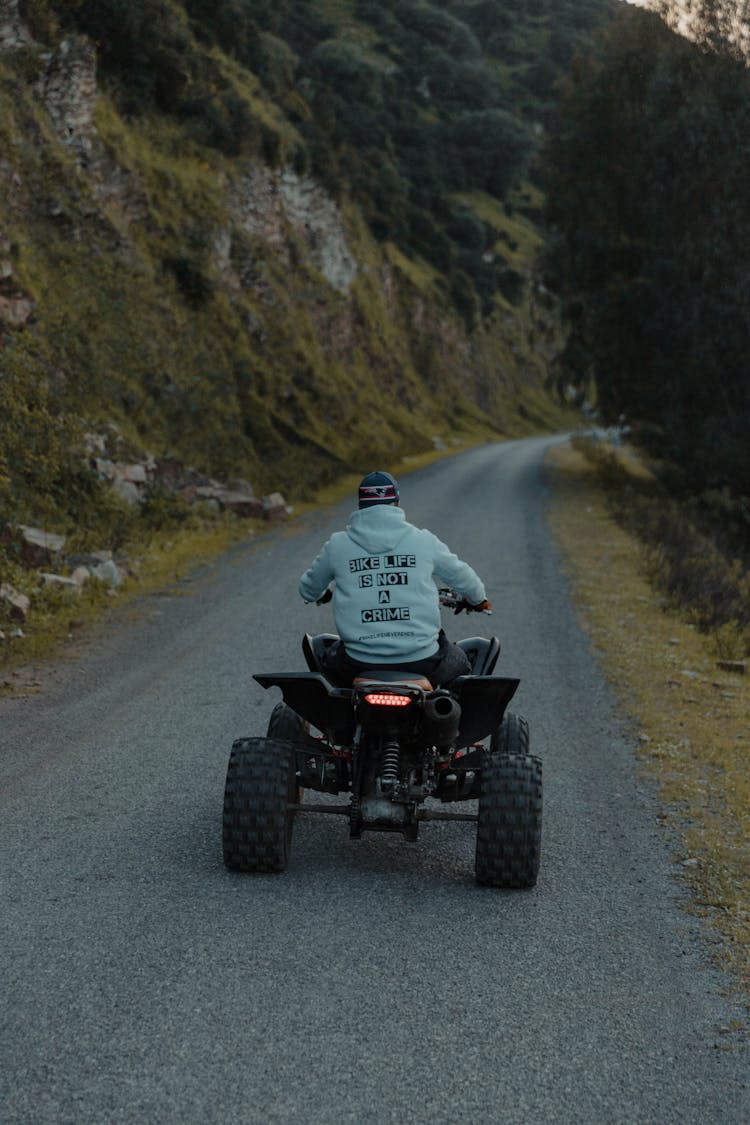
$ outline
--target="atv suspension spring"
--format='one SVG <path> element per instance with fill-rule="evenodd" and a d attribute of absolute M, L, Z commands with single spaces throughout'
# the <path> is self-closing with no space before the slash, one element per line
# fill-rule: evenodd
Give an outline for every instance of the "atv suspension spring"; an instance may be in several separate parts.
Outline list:
<path fill-rule="evenodd" d="M 386 742 L 383 747 L 382 756 L 381 787 L 382 791 L 391 791 L 398 782 L 400 758 L 400 749 L 397 742 Z"/>

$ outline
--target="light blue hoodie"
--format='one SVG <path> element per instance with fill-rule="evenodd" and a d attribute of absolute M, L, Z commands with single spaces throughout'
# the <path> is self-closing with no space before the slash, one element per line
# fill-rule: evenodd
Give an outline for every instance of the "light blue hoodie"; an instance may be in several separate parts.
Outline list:
<path fill-rule="evenodd" d="M 475 605 L 486 599 L 485 586 L 471 567 L 456 556 L 431 531 L 408 524 L 403 509 L 394 505 L 378 505 L 353 512 L 345 531 L 334 533 L 300 581 L 299 590 L 304 601 L 316 601 L 334 580 L 333 607 L 336 627 L 348 654 L 356 661 L 378 664 L 423 660 L 437 653 L 441 620 L 435 578 Z"/>

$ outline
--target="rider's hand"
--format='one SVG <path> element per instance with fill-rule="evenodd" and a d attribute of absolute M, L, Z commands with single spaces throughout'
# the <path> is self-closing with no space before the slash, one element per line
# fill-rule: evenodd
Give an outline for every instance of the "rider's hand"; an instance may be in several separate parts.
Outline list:
<path fill-rule="evenodd" d="M 474 612 L 491 612 L 492 608 L 492 604 L 486 599 L 477 604 L 472 604 L 462 597 L 456 604 L 453 615 L 461 613 L 464 609 L 467 613 Z"/>
<path fill-rule="evenodd" d="M 320 606 L 330 601 L 333 595 L 332 591 L 329 587 L 316 602 L 316 605 Z"/>

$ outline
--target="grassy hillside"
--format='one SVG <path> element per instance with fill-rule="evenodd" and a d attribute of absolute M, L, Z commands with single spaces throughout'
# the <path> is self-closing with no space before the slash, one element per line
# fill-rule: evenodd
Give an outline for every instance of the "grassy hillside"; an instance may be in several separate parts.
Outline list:
<path fill-rule="evenodd" d="M 544 423 L 550 412 L 543 393 L 558 337 L 554 309 L 533 278 L 541 200 L 534 181 L 534 153 L 550 107 L 554 79 L 612 4 L 483 0 L 441 4 L 322 0 L 306 3 L 185 0 L 28 0 L 7 6 L 12 27 L 0 54 L 0 522 L 36 523 L 101 544 L 102 529 L 125 518 L 124 508 L 87 454 L 87 435 L 115 426 L 117 460 L 170 455 L 210 475 L 250 479 L 259 492 L 277 486 L 299 496 L 312 470 L 318 482 L 430 448 L 453 433 L 510 432 Z M 331 252 L 340 252 L 349 272 L 336 276 Z"/>

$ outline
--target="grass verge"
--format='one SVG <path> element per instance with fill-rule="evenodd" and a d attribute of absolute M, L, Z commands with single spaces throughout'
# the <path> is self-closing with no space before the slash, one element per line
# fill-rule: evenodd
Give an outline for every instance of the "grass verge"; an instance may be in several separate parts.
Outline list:
<path fill-rule="evenodd" d="M 126 544 L 129 559 L 128 574 L 123 585 L 115 591 L 101 582 L 87 582 L 80 594 L 53 588 L 37 591 L 35 572 L 26 572 L 27 592 L 35 590 L 28 619 L 20 624 L 22 636 L 12 636 L 19 622 L 0 621 L 6 639 L 0 643 L 0 696 L 39 691 L 39 664 L 76 653 L 78 640 L 86 637 L 94 625 L 106 621 L 110 613 L 139 598 L 172 585 L 215 560 L 236 543 L 258 538 L 269 531 L 269 525 L 261 521 L 243 520 L 227 514 L 223 516 L 196 518 L 186 526 L 168 527 L 156 531 L 146 540 Z M 314 510 L 335 504 L 349 496 L 354 497 L 362 474 L 350 474 L 320 489 L 312 500 L 294 506 L 292 520 Z M 488 433 L 454 440 L 449 447 L 405 458 L 389 467 L 397 474 L 410 472 L 488 440 L 497 440 L 497 436 Z"/>
<path fill-rule="evenodd" d="M 122 586 L 116 590 L 101 581 L 88 581 L 79 594 L 53 588 L 34 595 L 28 619 L 20 624 L 22 636 L 14 637 L 10 625 L 6 624 L 4 630 L 6 638 L 0 646 L 0 696 L 38 690 L 38 664 L 74 652 L 77 640 L 86 636 L 93 625 L 107 620 L 109 614 L 137 598 L 164 588 L 210 562 L 234 544 L 254 536 L 263 524 L 226 518 L 200 526 L 172 529 L 139 544 L 129 545 L 129 572 Z"/>
<path fill-rule="evenodd" d="M 722 670 L 715 637 L 700 633 L 686 612 L 671 609 L 648 579 L 643 546 L 616 522 L 598 468 L 578 450 L 566 444 L 552 450 L 548 463 L 554 498 L 550 514 L 551 528 L 565 561 L 581 621 L 621 702 L 638 727 L 638 756 L 646 774 L 658 783 L 664 820 L 674 829 L 680 844 L 675 860 L 691 888 L 689 909 L 710 922 L 717 962 L 729 970 L 748 1004 L 750 1000 L 750 687 L 747 676 Z M 644 471 L 630 450 L 621 459 L 638 475 Z"/>

